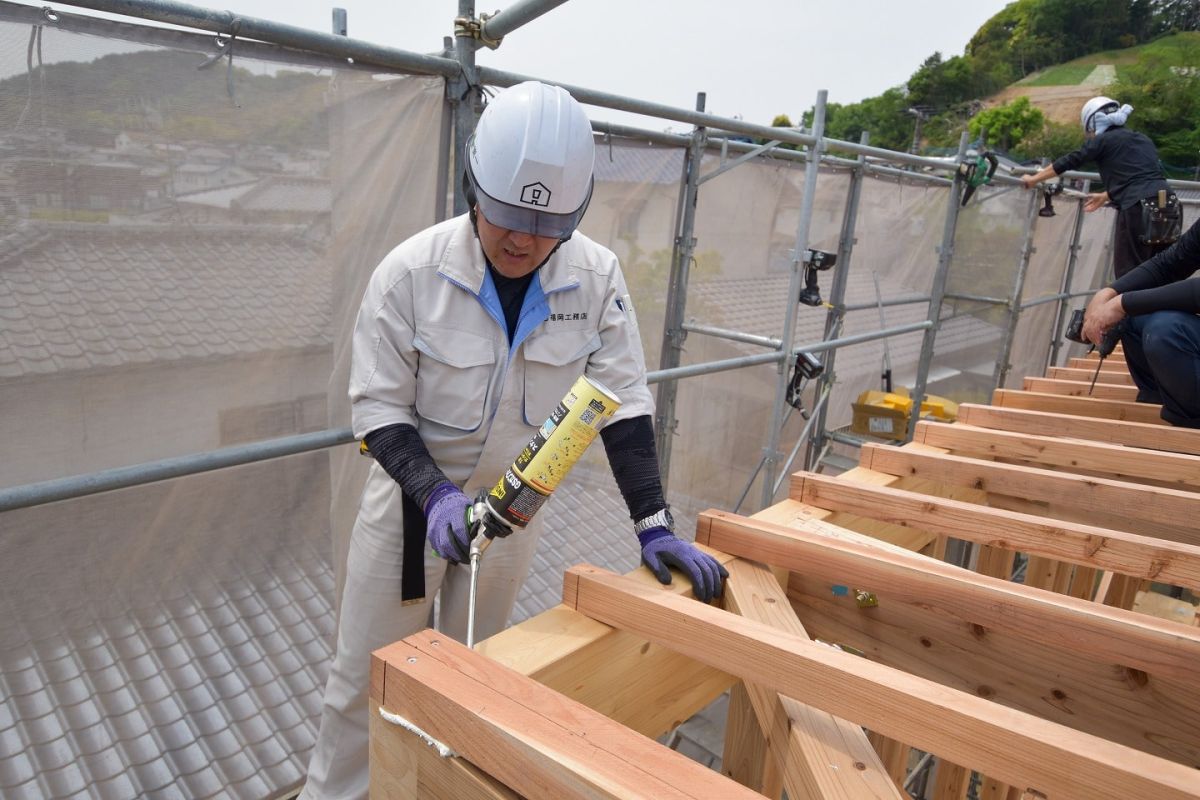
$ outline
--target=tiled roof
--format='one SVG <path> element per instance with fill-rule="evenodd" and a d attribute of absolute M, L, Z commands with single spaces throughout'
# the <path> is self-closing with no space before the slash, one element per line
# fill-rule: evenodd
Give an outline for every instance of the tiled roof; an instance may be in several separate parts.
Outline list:
<path fill-rule="evenodd" d="M 242 209 L 254 211 L 274 211 L 297 212 L 317 214 L 330 212 L 332 205 L 331 193 L 328 181 L 302 178 L 274 177 L 263 181 L 249 193 L 233 202 L 235 206 Z"/>
<path fill-rule="evenodd" d="M 705 308 L 712 308 L 720 320 L 698 320 L 731 330 L 777 338 L 782 334 L 788 298 L 789 279 L 787 274 L 758 278 L 694 282 L 689 285 L 689 294 L 703 302 Z M 998 340 L 1002 332 L 1000 328 L 973 317 L 959 317 L 943 322 L 937 338 L 937 353 L 942 355 L 968 349 Z M 843 378 L 878 372 L 882 343 L 876 342 L 840 349 L 837 358 L 837 372 Z M 800 305 L 793 344 L 808 344 L 823 340 L 826 309 Z M 888 346 L 893 364 L 915 363 L 919 354 L 923 333 L 916 332 L 889 339 Z M 927 316 L 927 303 L 883 307 L 886 328 L 923 321 Z M 846 293 L 848 305 L 876 300 L 874 282 L 867 273 L 851 270 Z M 871 308 L 847 312 L 843 335 L 881 329 L 879 309 Z M 762 347 L 729 341 L 729 346 L 748 354 L 766 352 Z M 820 279 L 823 295 L 828 299 L 832 278 L 827 271 Z M 884 299 L 894 295 L 885 292 Z"/>
<path fill-rule="evenodd" d="M 186 359 L 220 357 L 329 345 L 330 272 L 322 249 L 289 229 L 237 227 L 38 224 L 24 226 L 0 239 L 0 378 Z"/>
<path fill-rule="evenodd" d="M 683 150 L 672 147 L 648 147 L 614 146 L 614 156 L 610 161 L 608 147 L 602 139 L 596 144 L 595 167 L 595 178 L 597 182 L 623 182 L 640 184 L 645 183 L 671 185 L 678 185 L 682 174 Z"/>

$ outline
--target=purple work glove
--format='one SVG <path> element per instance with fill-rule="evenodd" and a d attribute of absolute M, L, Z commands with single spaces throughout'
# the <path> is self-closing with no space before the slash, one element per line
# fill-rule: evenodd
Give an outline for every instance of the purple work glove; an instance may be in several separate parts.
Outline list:
<path fill-rule="evenodd" d="M 446 482 L 437 486 L 429 496 L 424 507 L 427 524 L 427 538 L 434 551 L 441 557 L 453 564 L 463 563 L 469 561 L 470 534 L 467 518 L 467 511 L 473 502 L 451 482 Z"/>
<path fill-rule="evenodd" d="M 728 577 L 728 571 L 712 557 L 702 552 L 692 543 L 679 539 L 667 527 L 657 526 L 637 534 L 642 550 L 642 561 L 655 575 L 662 584 L 670 584 L 671 576 L 667 566 L 674 566 L 687 574 L 691 581 L 695 596 L 704 603 L 721 595 L 723 588 L 722 579 Z"/>

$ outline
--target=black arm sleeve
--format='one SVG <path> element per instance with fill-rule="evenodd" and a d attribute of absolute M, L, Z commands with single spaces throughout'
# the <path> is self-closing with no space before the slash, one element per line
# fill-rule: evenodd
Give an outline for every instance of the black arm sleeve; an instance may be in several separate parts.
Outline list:
<path fill-rule="evenodd" d="M 1175 310 L 1193 313 L 1200 313 L 1200 278 L 1192 278 L 1165 285 L 1123 294 L 1121 304 L 1126 313 L 1131 316 L 1150 313 L 1163 310 Z"/>
<path fill-rule="evenodd" d="M 1087 141 L 1082 148 L 1062 156 L 1054 160 L 1052 165 L 1057 176 L 1066 172 L 1077 169 L 1084 164 L 1096 160 L 1100 147 L 1100 136 Z"/>
<path fill-rule="evenodd" d="M 1122 296 L 1122 305 L 1127 314 L 1141 314 L 1159 310 L 1171 309 L 1195 311 L 1194 307 L 1181 307 L 1177 305 L 1159 306 L 1162 301 L 1173 303 L 1186 302 L 1186 297 L 1194 290 L 1190 287 L 1173 288 L 1169 285 L 1182 282 L 1200 268 L 1200 219 L 1183 234 L 1175 244 L 1143 263 L 1114 282 L 1111 287 Z M 1165 291 L 1150 293 L 1145 292 L 1160 287 Z"/>
<path fill-rule="evenodd" d="M 449 480 L 437 466 L 414 425 L 401 423 L 370 431 L 364 438 L 368 449 L 373 457 L 407 494 L 423 508 L 429 496 L 438 485 Z"/>
<path fill-rule="evenodd" d="M 615 480 L 628 507 L 631 519 L 635 521 L 651 515 L 667 507 L 663 494 L 652 424 L 648 414 L 612 423 L 601 430 L 601 436 Z"/>

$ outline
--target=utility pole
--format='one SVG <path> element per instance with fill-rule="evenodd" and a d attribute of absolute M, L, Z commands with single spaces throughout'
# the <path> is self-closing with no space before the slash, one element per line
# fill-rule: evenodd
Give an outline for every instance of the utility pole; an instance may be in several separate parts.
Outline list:
<path fill-rule="evenodd" d="M 907 109 L 906 113 L 913 115 L 915 119 L 913 139 L 910 149 L 910 153 L 914 154 L 918 153 L 923 121 L 928 118 L 928 109 L 924 106 L 915 106 Z"/>

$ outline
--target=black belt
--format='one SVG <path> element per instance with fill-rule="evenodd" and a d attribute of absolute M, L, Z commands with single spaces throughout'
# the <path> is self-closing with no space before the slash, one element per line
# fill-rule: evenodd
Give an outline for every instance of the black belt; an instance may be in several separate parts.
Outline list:
<path fill-rule="evenodd" d="M 403 536 L 403 548 L 401 582 L 401 595 L 402 603 L 407 604 L 425 601 L 424 562 L 424 554 L 427 532 L 427 522 L 424 511 L 407 493 L 402 491 Z"/>

